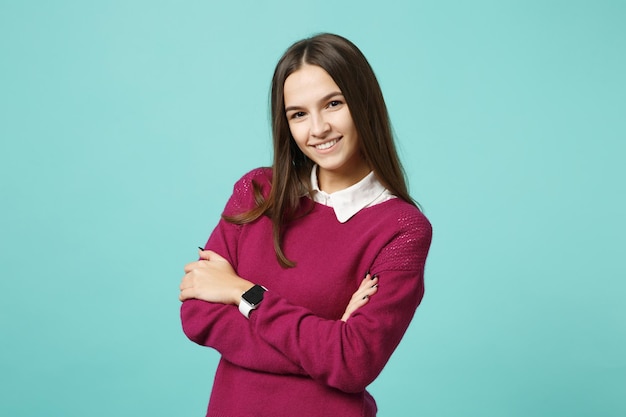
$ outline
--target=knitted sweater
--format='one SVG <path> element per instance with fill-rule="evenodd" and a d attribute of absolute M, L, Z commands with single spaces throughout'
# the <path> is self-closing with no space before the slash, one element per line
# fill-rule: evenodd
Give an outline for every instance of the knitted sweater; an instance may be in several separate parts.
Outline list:
<path fill-rule="evenodd" d="M 216 349 L 221 355 L 207 412 L 209 417 L 276 417 L 311 416 L 372 417 L 376 415 L 376 403 L 365 389 L 380 373 L 403 336 L 423 295 L 423 271 L 431 239 L 431 225 L 418 209 L 398 198 L 363 209 L 345 223 L 338 222 L 332 208 L 311 201 L 303 196 L 303 203 L 313 207 L 310 213 L 290 223 L 285 231 L 283 245 L 286 256 L 297 264 L 294 268 L 282 268 L 278 262 L 273 248 L 271 220 L 264 216 L 247 225 L 236 225 L 220 220 L 205 246 L 226 258 L 241 277 L 267 288 L 263 301 L 247 320 L 234 305 L 215 304 L 193 299 L 185 301 L 181 308 L 182 329 L 193 342 Z M 240 213 L 254 206 L 252 181 L 262 185 L 264 194 L 270 192 L 271 169 L 259 168 L 248 173 L 238 181 L 224 211 L 228 214 Z M 379 276 L 378 292 L 345 322 L 339 319 L 368 270 Z"/>

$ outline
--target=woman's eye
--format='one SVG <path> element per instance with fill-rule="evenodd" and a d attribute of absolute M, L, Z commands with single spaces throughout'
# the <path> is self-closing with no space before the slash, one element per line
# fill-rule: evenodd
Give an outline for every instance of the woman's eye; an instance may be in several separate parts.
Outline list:
<path fill-rule="evenodd" d="M 334 107 L 336 107 L 341 105 L 344 103 L 340 100 L 332 100 L 334 101 L 330 101 L 326 106 L 327 108 L 331 109 Z"/>
<path fill-rule="evenodd" d="M 300 111 L 301 112 L 296 112 L 292 114 L 291 118 L 295 119 L 300 118 L 305 116 L 305 113 Z"/>

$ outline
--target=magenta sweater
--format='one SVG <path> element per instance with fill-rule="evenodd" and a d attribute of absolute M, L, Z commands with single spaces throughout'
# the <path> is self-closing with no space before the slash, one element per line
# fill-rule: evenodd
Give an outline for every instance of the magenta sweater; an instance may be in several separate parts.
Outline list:
<path fill-rule="evenodd" d="M 220 220 L 205 246 L 228 259 L 239 275 L 268 289 L 260 306 L 247 320 L 234 305 L 214 304 L 198 300 L 187 300 L 182 304 L 181 315 L 184 332 L 193 342 L 216 349 L 222 356 L 215 377 L 207 415 L 213 417 L 310 417 L 329 416 L 338 417 L 375 416 L 377 409 L 373 398 L 365 389 L 379 374 L 402 338 L 423 295 L 423 271 L 431 239 L 431 224 L 417 208 L 397 198 L 362 210 L 344 224 L 338 222 L 332 208 L 312 202 L 305 196 L 305 203 L 315 206 L 310 213 L 290 224 L 284 235 L 284 250 L 289 259 L 297 263 L 297 267 L 285 269 L 277 262 L 273 247 L 271 222 L 266 216 L 242 227 Z M 250 172 L 238 181 L 224 211 L 228 215 L 238 213 L 253 207 L 252 180 L 262 185 L 266 195 L 270 188 L 271 170 L 261 168 Z M 348 301 L 368 271 L 379 276 L 379 290 L 366 305 L 359 309 L 344 323 L 340 320 Z"/>

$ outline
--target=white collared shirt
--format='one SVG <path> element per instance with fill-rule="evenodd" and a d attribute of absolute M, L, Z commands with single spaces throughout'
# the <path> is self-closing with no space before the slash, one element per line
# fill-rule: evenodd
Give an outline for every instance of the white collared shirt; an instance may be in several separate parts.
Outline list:
<path fill-rule="evenodd" d="M 373 171 L 357 183 L 344 189 L 329 194 L 319 189 L 317 174 L 318 165 L 314 165 L 311 174 L 311 186 L 312 190 L 311 195 L 314 201 L 333 208 L 336 216 L 340 223 L 344 223 L 361 210 L 389 200 L 396 197 L 379 182 Z"/>

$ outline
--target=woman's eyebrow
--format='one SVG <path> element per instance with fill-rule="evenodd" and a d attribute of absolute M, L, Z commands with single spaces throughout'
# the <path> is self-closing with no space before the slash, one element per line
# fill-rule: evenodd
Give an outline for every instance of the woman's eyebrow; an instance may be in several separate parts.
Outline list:
<path fill-rule="evenodd" d="M 319 100 L 319 102 L 323 102 L 328 100 L 333 97 L 338 96 L 342 96 L 342 94 L 340 91 L 336 91 L 328 94 L 323 97 Z M 296 110 L 301 108 L 303 107 L 297 106 L 290 106 L 285 108 L 285 112 Z"/>

